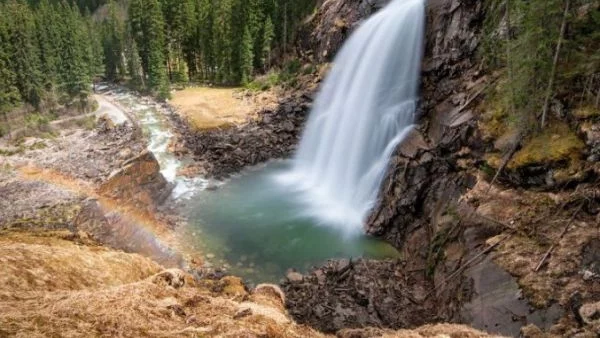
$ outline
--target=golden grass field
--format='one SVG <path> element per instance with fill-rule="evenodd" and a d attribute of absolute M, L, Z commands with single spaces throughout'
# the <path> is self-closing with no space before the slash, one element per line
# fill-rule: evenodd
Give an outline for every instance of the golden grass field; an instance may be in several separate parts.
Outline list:
<path fill-rule="evenodd" d="M 239 92 L 241 88 L 222 88 L 194 87 L 175 92 L 170 103 L 199 130 L 219 128 L 226 127 L 243 123 L 254 111 L 254 104 L 250 99 L 246 98 Z"/>

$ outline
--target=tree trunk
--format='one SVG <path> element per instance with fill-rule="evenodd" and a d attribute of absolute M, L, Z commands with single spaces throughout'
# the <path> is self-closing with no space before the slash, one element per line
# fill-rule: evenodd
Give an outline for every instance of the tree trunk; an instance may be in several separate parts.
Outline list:
<path fill-rule="evenodd" d="M 514 91 L 514 86 L 512 86 L 513 80 L 513 72 L 511 58 L 511 50 L 510 45 L 511 33 L 510 0 L 506 0 L 506 23 L 507 27 L 506 38 L 506 52 L 507 66 L 509 79 L 509 83 L 511 87 L 510 90 L 510 104 L 511 114 L 514 114 L 516 110 L 515 108 Z"/>
<path fill-rule="evenodd" d="M 598 108 L 600 108 L 600 75 L 597 76 L 599 81 L 598 86 L 598 90 L 595 101 L 595 106 Z"/>
<path fill-rule="evenodd" d="M 287 51 L 287 33 L 288 27 L 287 21 L 288 15 L 287 11 L 288 9 L 288 5 L 287 0 L 286 0 L 284 4 L 284 18 L 283 37 L 283 54 L 285 55 Z"/>
<path fill-rule="evenodd" d="M 564 36 L 566 28 L 566 26 L 570 4 L 570 0 L 566 0 L 564 13 L 555 53 L 551 73 L 550 78 L 546 92 L 546 95 L 542 112 L 541 129 L 545 128 L 547 120 L 549 105 L 552 94 L 555 76 L 557 65 Z"/>

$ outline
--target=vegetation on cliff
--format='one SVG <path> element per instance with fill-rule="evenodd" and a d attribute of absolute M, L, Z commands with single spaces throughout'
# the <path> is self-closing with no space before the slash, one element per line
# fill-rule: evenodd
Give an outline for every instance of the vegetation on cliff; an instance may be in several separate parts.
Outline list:
<path fill-rule="evenodd" d="M 500 99 L 490 101 L 494 104 L 495 117 L 492 121 L 501 122 L 511 130 L 517 129 L 522 135 L 535 132 L 547 126 L 550 120 L 565 117 L 563 110 L 585 105 L 598 107 L 600 98 L 600 56 L 597 51 L 600 46 L 600 15 L 598 0 L 537 0 L 533 1 L 511 0 L 491 0 L 486 2 L 487 12 L 482 51 L 485 63 L 489 68 L 500 70 L 500 85 L 493 87 L 492 95 Z"/>

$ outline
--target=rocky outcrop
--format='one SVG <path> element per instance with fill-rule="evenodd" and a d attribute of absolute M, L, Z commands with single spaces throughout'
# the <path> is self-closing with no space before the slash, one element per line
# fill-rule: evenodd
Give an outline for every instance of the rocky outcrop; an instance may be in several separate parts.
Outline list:
<path fill-rule="evenodd" d="M 297 146 L 306 117 L 311 104 L 311 96 L 301 94 L 284 100 L 276 110 L 264 110 L 259 112 L 257 117 L 249 120 L 242 125 L 224 129 L 217 129 L 199 132 L 192 130 L 189 124 L 176 114 L 170 114 L 171 118 L 180 134 L 180 140 L 186 148 L 192 152 L 200 173 L 210 177 L 222 178 L 239 171 L 245 167 L 255 165 L 272 159 L 289 157 Z"/>
<path fill-rule="evenodd" d="M 108 247 L 131 253 L 137 253 L 150 258 L 164 266 L 171 267 L 181 267 L 184 263 L 181 254 L 164 243 L 155 232 L 162 233 L 164 225 L 154 220 L 150 217 L 145 217 L 137 213 L 128 213 L 123 210 L 111 209 L 95 199 L 89 198 L 82 203 L 81 210 L 73 222 L 76 231 L 84 233 L 96 242 Z"/>
<path fill-rule="evenodd" d="M 392 328 L 406 328 L 415 327 L 427 323 L 451 320 L 457 307 L 451 304 L 453 300 L 447 299 L 443 300 L 430 293 L 433 288 L 432 281 L 425 279 L 421 270 L 407 271 L 403 262 L 364 260 L 360 259 L 356 261 L 348 260 L 332 261 L 325 265 L 300 278 L 289 278 L 283 285 L 286 294 L 288 311 L 298 322 L 308 324 L 325 332 L 334 332 L 346 328 L 383 327 Z"/>
<path fill-rule="evenodd" d="M 160 172 L 160 166 L 152 152 L 146 150 L 139 155 L 128 160 L 123 163 L 120 169 L 110 175 L 110 176 L 100 187 L 99 191 L 101 194 L 117 200 L 125 201 L 131 205 L 143 210 L 153 210 L 164 201 L 170 194 L 172 187 L 166 180 Z"/>
<path fill-rule="evenodd" d="M 462 235 L 458 216 L 458 200 L 475 181 L 469 170 L 477 165 L 478 135 L 472 107 L 485 87 L 486 79 L 477 69 L 475 58 L 479 32 L 483 18 L 483 7 L 480 1 L 466 0 L 428 1 L 425 57 L 423 63 L 422 101 L 420 105 L 418 126 L 392 156 L 377 206 L 365 225 L 367 233 L 387 239 L 403 252 L 405 259 L 401 262 L 386 261 L 357 263 L 350 272 L 341 273 L 329 265 L 314 271 L 299 283 L 287 282 L 285 287 L 289 308 L 296 319 L 329 331 L 344 327 L 359 327 L 365 325 L 378 325 L 396 328 L 411 327 L 428 322 L 460 320 L 460 306 L 470 298 L 469 283 L 459 274 L 452 276 L 466 256 L 467 250 L 460 243 L 454 246 L 451 253 L 444 248 L 448 242 L 459 243 Z M 312 46 L 316 60 L 323 61 L 335 53 L 343 40 L 359 22 L 386 2 L 357 1 L 327 1 L 313 20 Z M 323 322 L 324 317 L 332 319 Z"/>
<path fill-rule="evenodd" d="M 397 246 L 401 246 L 408 235 L 446 213 L 448 209 L 474 181 L 467 170 L 475 165 L 473 152 L 477 151 L 478 137 L 471 107 L 483 90 L 486 79 L 476 70 L 475 51 L 478 45 L 478 35 L 483 17 L 483 7 L 480 1 L 462 0 L 447 1 L 429 1 L 427 8 L 427 26 L 425 55 L 423 65 L 423 76 L 421 114 L 419 125 L 413 136 L 397 149 L 391 160 L 387 176 L 383 184 L 378 205 L 374 210 L 366 225 L 367 232 L 379 236 L 385 237 Z"/>

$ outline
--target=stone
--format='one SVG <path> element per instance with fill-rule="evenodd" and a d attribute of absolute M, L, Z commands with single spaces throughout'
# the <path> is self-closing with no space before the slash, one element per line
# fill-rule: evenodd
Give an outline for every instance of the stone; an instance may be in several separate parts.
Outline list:
<path fill-rule="evenodd" d="M 120 151 L 118 155 L 119 159 L 124 160 L 126 160 L 133 156 L 133 153 L 131 149 L 129 148 L 125 148 Z"/>
<path fill-rule="evenodd" d="M 587 303 L 582 305 L 579 309 L 579 313 L 584 323 L 588 325 L 596 325 L 600 324 L 600 302 L 593 303 Z"/>
<path fill-rule="evenodd" d="M 100 185 L 99 192 L 104 195 L 133 204 L 133 205 L 142 209 L 154 209 L 164 202 L 171 192 L 173 188 L 167 181 L 161 173 L 159 164 L 152 152 L 145 150 L 139 155 L 124 162 L 121 168 L 112 173 L 108 179 Z"/>
<path fill-rule="evenodd" d="M 176 289 L 183 287 L 185 284 L 185 274 L 182 270 L 176 269 L 169 269 L 171 270 L 166 270 L 156 275 L 152 279 L 152 283 L 159 285 L 172 287 Z"/>
<path fill-rule="evenodd" d="M 287 280 L 292 283 L 299 283 L 303 282 L 304 278 L 303 275 L 297 272 L 291 271 L 292 272 L 288 272 L 286 275 Z"/>

